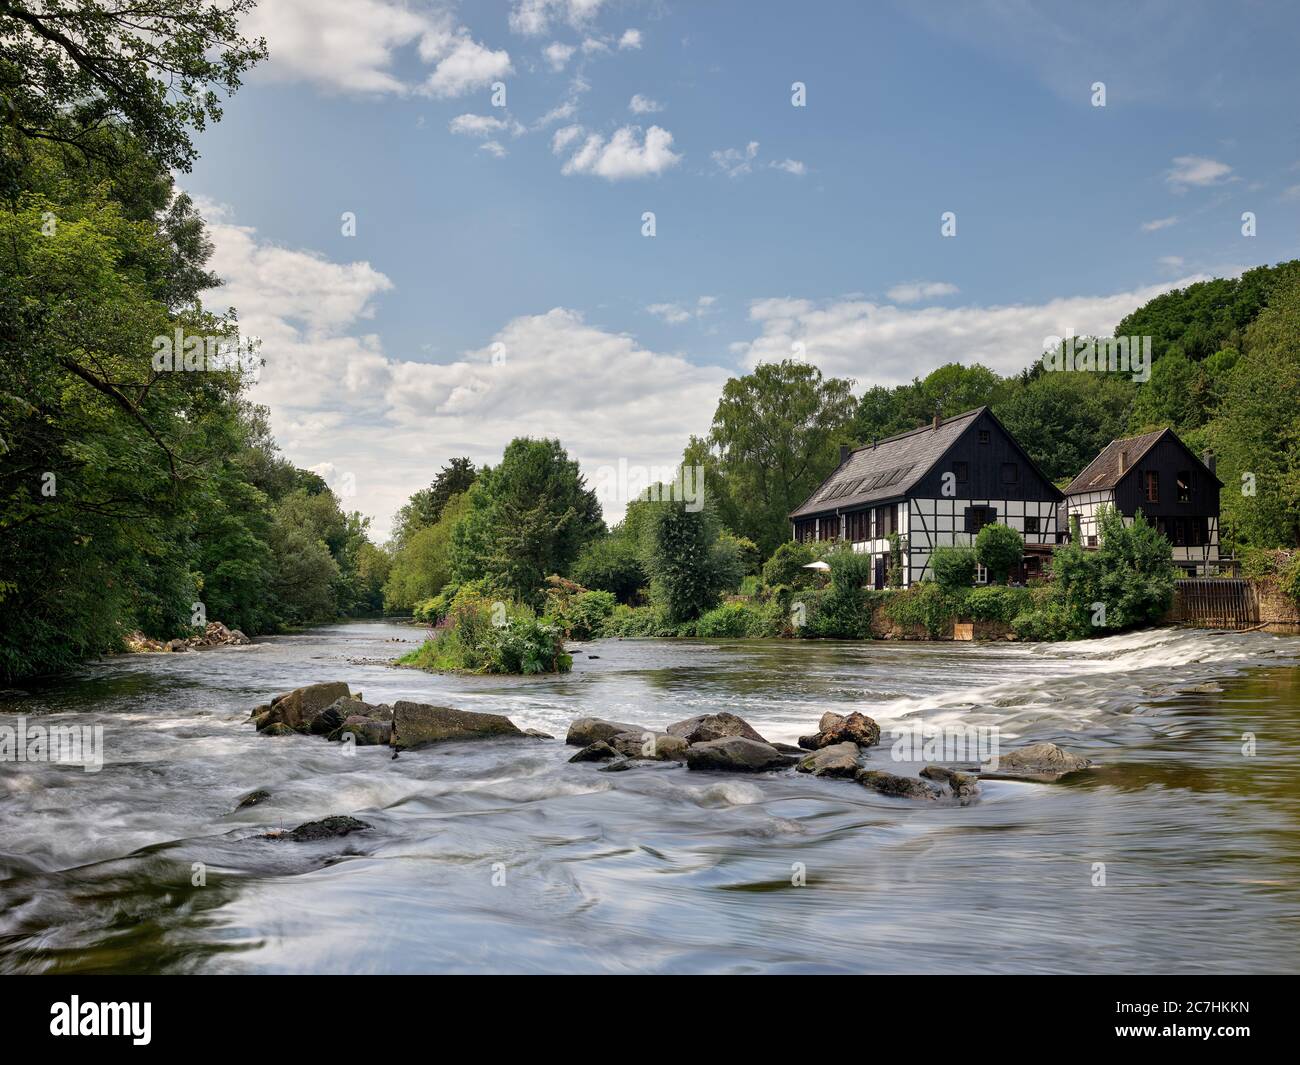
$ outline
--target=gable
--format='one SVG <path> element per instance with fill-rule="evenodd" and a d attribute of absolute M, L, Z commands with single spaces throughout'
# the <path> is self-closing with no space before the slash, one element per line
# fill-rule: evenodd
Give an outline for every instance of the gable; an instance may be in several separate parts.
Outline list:
<path fill-rule="evenodd" d="M 1015 499 L 1039 501 L 1061 501 L 1063 495 L 1040 470 L 1001 422 L 988 409 L 982 409 L 958 437 L 914 486 L 910 495 L 933 498 L 951 496 L 961 499 Z M 944 474 L 954 474 L 953 478 L 947 480 Z M 960 476 L 964 464 L 965 479 Z"/>

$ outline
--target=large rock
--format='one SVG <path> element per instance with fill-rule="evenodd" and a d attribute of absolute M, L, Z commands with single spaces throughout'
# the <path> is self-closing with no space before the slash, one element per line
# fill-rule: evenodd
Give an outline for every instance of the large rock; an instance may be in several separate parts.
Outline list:
<path fill-rule="evenodd" d="M 339 729 L 329 738 L 344 741 L 344 737 L 351 735 L 357 746 L 390 745 L 393 729 L 392 723 L 360 715 L 352 715 L 347 718 Z"/>
<path fill-rule="evenodd" d="M 879 743 L 881 734 L 879 726 L 873 719 L 856 711 L 846 716 L 827 711 L 820 720 L 818 733 L 799 738 L 799 746 L 806 749 L 815 750 L 845 742 L 852 742 L 861 747 L 870 747 Z"/>
<path fill-rule="evenodd" d="M 608 743 L 604 741 L 597 741 L 580 750 L 567 761 L 571 763 L 576 763 L 596 761 L 606 761 L 620 757 L 618 752 Z"/>
<path fill-rule="evenodd" d="M 1093 763 L 1089 759 L 1071 754 L 1055 744 L 1044 742 L 1017 749 L 999 757 L 996 770 L 981 770 L 981 778 L 987 779 L 1018 780 L 1036 782 L 1053 782 L 1069 774 L 1091 767 Z"/>
<path fill-rule="evenodd" d="M 627 733 L 640 733 L 648 731 L 654 731 L 639 725 L 611 721 L 595 718 L 578 718 L 571 723 L 566 736 L 566 744 L 574 746 L 585 747 L 600 741 L 608 741 L 617 735 Z"/>
<path fill-rule="evenodd" d="M 314 718 L 341 697 L 348 697 L 350 693 L 348 685 L 344 682 L 325 682 L 302 687 L 277 696 L 272 699 L 269 713 L 263 727 L 264 732 L 271 724 L 282 724 L 291 730 L 307 732 Z"/>
<path fill-rule="evenodd" d="M 318 821 L 305 823 L 289 832 L 271 833 L 265 838 L 284 839 L 296 842 L 308 842 L 344 836 L 372 828 L 369 823 L 347 816 L 331 816 Z"/>
<path fill-rule="evenodd" d="M 689 770 L 712 770 L 734 772 L 757 772 L 788 767 L 796 761 L 795 757 L 781 753 L 769 744 L 739 736 L 732 736 L 689 745 L 686 751 L 686 759 Z"/>
<path fill-rule="evenodd" d="M 900 776 L 879 770 L 860 769 L 856 775 L 856 780 L 860 784 L 888 796 L 927 800 L 935 800 L 942 797 L 942 791 L 924 780 L 916 778 Z"/>
<path fill-rule="evenodd" d="M 358 697 L 345 696 L 338 699 L 316 715 L 310 722 L 309 730 L 312 734 L 330 736 L 337 731 L 352 717 L 361 717 L 371 719 L 377 722 L 391 722 L 393 717 L 392 708 L 385 705 L 374 705 L 366 703 Z"/>
<path fill-rule="evenodd" d="M 701 743 L 732 736 L 738 736 L 766 744 L 766 739 L 749 725 L 743 718 L 728 712 L 702 715 L 671 724 L 664 730 L 671 735 L 681 737 L 689 744 Z"/>
<path fill-rule="evenodd" d="M 801 772 L 810 773 L 818 777 L 832 777 L 853 778 L 858 770 L 859 746 L 849 741 L 823 748 L 803 756 L 796 767 Z"/>
<path fill-rule="evenodd" d="M 920 776 L 948 786 L 956 798 L 965 806 L 979 794 L 979 779 L 976 775 L 935 764 L 929 764 L 920 770 Z"/>
<path fill-rule="evenodd" d="M 399 700 L 393 707 L 392 745 L 400 750 L 406 750 L 444 741 L 485 739 L 509 736 L 523 736 L 522 732 L 506 716 L 480 713 Z"/>
<path fill-rule="evenodd" d="M 678 736 L 665 733 L 652 733 L 647 731 L 642 733 L 621 733 L 605 741 L 617 752 L 629 758 L 641 758 L 664 761 L 684 760 L 688 744 L 686 740 Z"/>

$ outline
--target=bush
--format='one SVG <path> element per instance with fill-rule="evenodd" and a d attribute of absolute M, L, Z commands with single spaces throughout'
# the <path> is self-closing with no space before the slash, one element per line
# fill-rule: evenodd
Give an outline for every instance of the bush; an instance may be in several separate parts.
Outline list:
<path fill-rule="evenodd" d="M 931 638 L 941 636 L 957 613 L 958 601 L 933 581 L 922 581 L 906 589 L 892 593 L 886 603 L 885 614 L 898 625 L 923 627 Z"/>
<path fill-rule="evenodd" d="M 816 559 L 817 554 L 809 544 L 795 541 L 786 541 L 780 544 L 762 568 L 763 585 L 769 589 L 778 586 L 784 586 L 795 589 L 813 586 L 815 580 L 814 571 L 802 568 Z"/>
<path fill-rule="evenodd" d="M 558 626 L 537 619 L 530 608 L 472 587 L 482 582 L 469 582 L 458 591 L 447 610 L 448 628 L 427 640 L 420 647 L 397 660 L 400 664 L 428 670 L 490 673 L 533 674 L 545 672 L 568 672 L 573 660 L 564 650 L 564 633 Z"/>
<path fill-rule="evenodd" d="M 708 638 L 740 638 L 762 634 L 764 627 L 764 613 L 752 604 L 740 601 L 731 601 L 701 615 L 696 624 L 696 636 Z"/>
<path fill-rule="evenodd" d="M 644 637 L 668 637 L 677 635 L 677 627 L 669 623 L 661 609 L 653 605 L 635 607 L 624 605 L 618 605 L 609 618 L 605 619 L 600 631 L 602 636 L 631 638 Z"/>
<path fill-rule="evenodd" d="M 975 553 L 972 549 L 964 547 L 939 547 L 931 555 L 931 565 L 936 583 L 946 592 L 953 593 L 959 590 L 970 588 L 976 578 L 977 564 Z"/>
<path fill-rule="evenodd" d="M 960 613 L 974 621 L 998 622 L 1009 625 L 1021 614 L 1034 608 L 1034 599 L 1028 589 L 998 586 L 988 586 L 968 590 L 961 598 L 959 607 Z"/>
<path fill-rule="evenodd" d="M 1005 584 L 1009 574 L 1021 561 L 1024 555 L 1024 541 L 1020 533 L 1008 526 L 998 523 L 992 523 L 981 528 L 976 539 L 975 555 L 977 560 L 988 572 L 990 583 Z"/>

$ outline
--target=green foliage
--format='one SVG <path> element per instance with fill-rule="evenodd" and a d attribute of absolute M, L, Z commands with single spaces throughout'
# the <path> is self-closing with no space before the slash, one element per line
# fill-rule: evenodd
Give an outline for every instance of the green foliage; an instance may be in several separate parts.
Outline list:
<path fill-rule="evenodd" d="M 764 635 L 765 619 L 763 611 L 753 604 L 741 601 L 729 601 L 701 615 L 696 624 L 696 635 L 706 638 L 739 638 Z"/>
<path fill-rule="evenodd" d="M 668 622 L 675 625 L 692 620 L 715 605 L 724 589 L 737 587 L 740 579 L 740 564 L 734 544 L 720 541 L 717 521 L 708 507 L 693 511 L 682 501 L 654 502 L 644 535 L 643 562 L 650 578 L 654 602 L 661 607 Z"/>
<path fill-rule="evenodd" d="M 612 593 L 601 590 L 588 590 L 572 582 L 553 576 L 547 579 L 549 587 L 546 596 L 545 620 L 559 627 L 569 638 L 577 640 L 588 640 L 601 635 L 605 620 L 612 615 L 617 604 L 616 597 Z"/>
<path fill-rule="evenodd" d="M 576 582 L 590 589 L 610 592 L 622 603 L 633 603 L 648 579 L 640 558 L 638 545 L 630 534 L 617 530 L 606 536 L 595 539 L 585 545 L 573 566 L 571 575 Z"/>
<path fill-rule="evenodd" d="M 932 639 L 943 635 L 958 613 L 959 605 L 957 598 L 945 592 L 936 582 L 927 580 L 916 583 L 905 589 L 891 593 L 884 608 L 886 616 L 898 625 L 922 627 Z"/>
<path fill-rule="evenodd" d="M 383 605 L 390 611 L 413 609 L 417 603 L 433 598 L 449 583 L 452 574 L 451 549 L 454 528 L 468 511 L 468 499 L 463 495 L 452 497 L 440 512 L 436 521 L 413 532 L 395 549 L 389 573 L 383 587 Z"/>
<path fill-rule="evenodd" d="M 452 532 L 452 576 L 459 581 L 488 577 L 523 601 L 539 603 L 544 579 L 549 573 L 567 574 L 586 543 L 605 532 L 599 504 L 593 491 L 587 488 L 577 466 L 556 439 L 538 440 L 522 437 L 510 442 L 498 467 L 485 467 L 468 493 L 469 509 Z"/>
<path fill-rule="evenodd" d="M 903 581 L 903 558 L 906 553 L 907 540 L 898 533 L 892 533 L 888 535 L 889 559 L 886 577 L 887 587 L 894 589 L 901 588 Z"/>
<path fill-rule="evenodd" d="M 1022 560 L 1024 553 L 1024 544 L 1022 535 L 1014 529 L 1001 523 L 992 523 L 981 528 L 976 538 L 975 553 L 976 561 L 986 569 L 990 583 L 1006 583 L 1009 574 Z"/>
<path fill-rule="evenodd" d="M 868 389 L 858 402 L 853 422 L 853 435 L 860 445 L 908 431 L 929 422 L 937 409 L 946 418 L 980 406 L 996 404 L 1011 386 L 995 372 L 979 364 L 966 365 L 949 363 L 931 372 L 924 380 L 916 378 L 910 384 L 893 387 L 875 386 Z"/>
<path fill-rule="evenodd" d="M 855 405 L 849 380 L 823 377 L 819 369 L 808 363 L 786 360 L 779 363 L 762 363 L 752 373 L 727 381 L 715 412 L 709 443 L 716 453 L 717 474 L 725 481 L 725 498 L 732 511 L 726 515 L 728 527 L 757 544 L 764 554 L 772 552 L 789 536 L 788 516 L 838 464 L 838 444 L 847 437 Z"/>
<path fill-rule="evenodd" d="M 961 615 L 974 621 L 995 622 L 1011 625 L 1017 616 L 1034 607 L 1034 601 L 1029 589 L 992 585 L 969 589 L 959 598 Z"/>
<path fill-rule="evenodd" d="M 963 547 L 938 547 L 934 551 L 929 562 L 936 582 L 946 592 L 951 593 L 970 588 L 976 578 L 977 564 L 975 553 L 972 549 Z"/>
<path fill-rule="evenodd" d="M 573 659 L 564 650 L 564 632 L 556 625 L 538 619 L 527 605 L 505 601 L 483 592 L 480 586 L 466 586 L 459 590 L 448 608 L 449 625 L 415 650 L 398 659 L 399 664 L 434 671 L 452 671 L 499 674 L 532 674 L 570 671 Z"/>
<path fill-rule="evenodd" d="M 816 560 L 817 554 L 811 544 L 786 539 L 779 545 L 762 567 L 762 584 L 769 589 L 778 586 L 793 588 L 812 587 L 818 579 L 813 571 L 803 567 Z"/>

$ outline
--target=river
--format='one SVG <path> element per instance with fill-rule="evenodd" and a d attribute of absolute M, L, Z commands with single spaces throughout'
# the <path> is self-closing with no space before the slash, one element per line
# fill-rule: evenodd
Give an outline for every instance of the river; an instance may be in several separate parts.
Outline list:
<path fill-rule="evenodd" d="M 540 678 L 441 677 L 383 664 L 419 641 L 419 629 L 367 621 L 190 654 L 119 656 L 0 703 L 0 723 L 103 725 L 105 761 L 99 773 L 66 764 L 0 762 L 0 972 L 1193 972 L 1300 971 L 1300 638 L 1165 629 L 1068 645 L 607 640 L 582 645 L 571 675 Z M 827 710 L 868 712 L 887 732 L 867 760 L 889 769 L 889 728 L 917 721 L 997 726 L 1002 750 L 1047 739 L 1093 759 L 1098 767 L 1054 785 L 985 781 L 979 801 L 965 807 L 887 798 L 851 783 L 787 772 L 753 777 L 705 774 L 662 763 L 612 774 L 569 762 L 563 735 L 574 716 L 597 716 L 658 726 L 703 712 L 735 711 L 772 740 L 794 742 Z M 441 745 L 392 760 L 386 748 L 344 749 L 314 737 L 260 738 L 246 718 L 250 707 L 300 684 L 338 678 L 375 703 L 405 698 L 497 713 L 559 737 Z M 356 815 L 374 828 L 317 844 L 257 837 L 331 814 Z M 266 803 L 236 811 L 240 797 L 257 788 L 272 792 Z"/>

